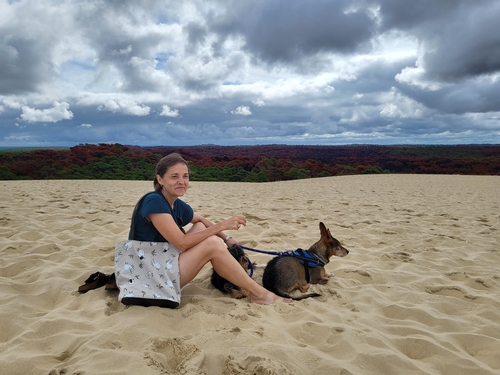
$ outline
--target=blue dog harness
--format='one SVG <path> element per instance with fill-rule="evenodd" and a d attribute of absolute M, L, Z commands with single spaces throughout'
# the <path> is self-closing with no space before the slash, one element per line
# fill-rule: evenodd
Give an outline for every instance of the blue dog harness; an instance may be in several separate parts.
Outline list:
<path fill-rule="evenodd" d="M 320 266 L 325 266 L 328 262 L 323 259 L 316 254 L 300 248 L 294 251 L 287 251 L 281 254 L 284 256 L 292 256 L 296 258 L 305 266 L 314 268 Z"/>
<path fill-rule="evenodd" d="M 290 250 L 283 252 L 276 252 L 260 250 L 240 245 L 241 248 L 252 251 L 266 254 L 270 255 L 285 256 L 290 256 L 298 259 L 304 267 L 306 276 L 307 284 L 310 280 L 309 267 L 314 268 L 320 266 L 324 267 L 329 261 L 322 258 L 318 255 L 316 253 L 301 249 L 293 250 L 295 251 Z"/>
<path fill-rule="evenodd" d="M 323 259 L 316 254 L 299 248 L 294 251 L 288 251 L 283 253 L 283 256 L 291 256 L 297 258 L 301 263 L 304 267 L 307 284 L 310 280 L 309 267 L 315 268 L 319 266 L 325 266 L 328 262 Z"/>

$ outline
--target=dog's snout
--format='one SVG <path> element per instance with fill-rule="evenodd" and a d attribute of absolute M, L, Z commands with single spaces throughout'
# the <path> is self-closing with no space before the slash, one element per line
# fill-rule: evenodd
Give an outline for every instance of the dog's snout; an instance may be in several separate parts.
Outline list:
<path fill-rule="evenodd" d="M 349 254 L 349 250 L 343 247 L 341 247 L 341 253 L 340 257 L 343 257 L 348 255 Z"/>

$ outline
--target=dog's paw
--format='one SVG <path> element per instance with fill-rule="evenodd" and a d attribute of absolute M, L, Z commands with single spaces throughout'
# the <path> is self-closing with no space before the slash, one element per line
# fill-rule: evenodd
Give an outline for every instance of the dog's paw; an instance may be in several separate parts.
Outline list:
<path fill-rule="evenodd" d="M 323 276 L 319 281 L 318 284 L 319 284 L 323 285 L 328 283 L 329 279 L 329 277 L 326 277 L 326 274 L 324 278 Z"/>
<path fill-rule="evenodd" d="M 248 293 L 246 291 L 239 289 L 241 290 L 232 289 L 230 293 L 230 295 L 232 298 L 241 299 L 247 297 L 248 297 Z"/>

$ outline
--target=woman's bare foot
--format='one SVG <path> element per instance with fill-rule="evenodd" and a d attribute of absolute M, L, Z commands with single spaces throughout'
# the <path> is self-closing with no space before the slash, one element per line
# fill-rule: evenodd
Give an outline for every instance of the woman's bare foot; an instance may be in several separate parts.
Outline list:
<path fill-rule="evenodd" d="M 249 300 L 250 298 L 250 302 L 264 305 L 268 305 L 273 303 L 280 298 L 280 297 L 273 293 L 268 291 L 267 291 L 260 295 L 261 296 L 250 295 Z M 292 300 L 288 298 L 284 298 L 283 301 L 287 303 L 293 302 L 292 301 Z"/>

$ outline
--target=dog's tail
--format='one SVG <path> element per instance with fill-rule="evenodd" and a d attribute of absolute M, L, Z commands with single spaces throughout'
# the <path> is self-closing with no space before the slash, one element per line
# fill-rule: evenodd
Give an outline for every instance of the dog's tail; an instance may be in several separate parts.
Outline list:
<path fill-rule="evenodd" d="M 272 292 L 281 297 L 286 298 L 288 298 L 297 301 L 308 298 L 315 297 L 319 297 L 322 295 L 318 293 L 313 293 L 305 294 L 298 296 L 292 296 L 286 293 L 282 292 L 278 290 L 273 290 Z"/>

